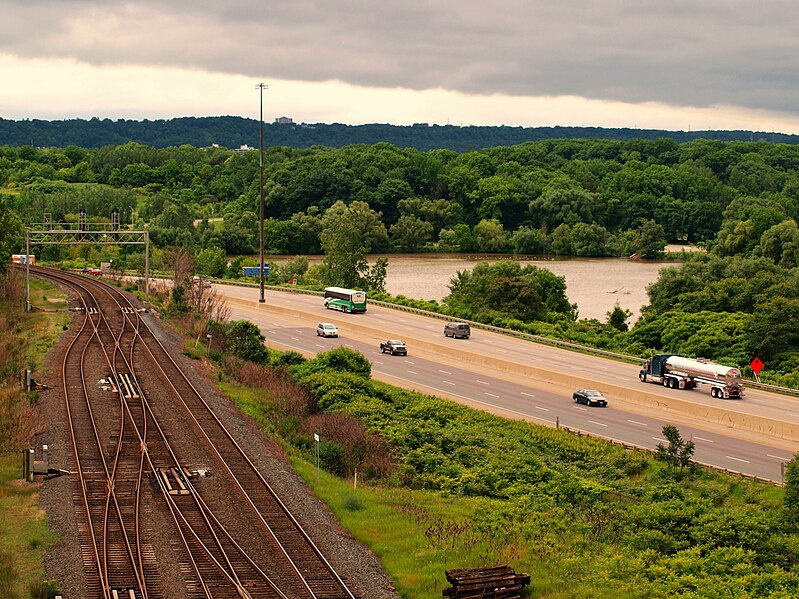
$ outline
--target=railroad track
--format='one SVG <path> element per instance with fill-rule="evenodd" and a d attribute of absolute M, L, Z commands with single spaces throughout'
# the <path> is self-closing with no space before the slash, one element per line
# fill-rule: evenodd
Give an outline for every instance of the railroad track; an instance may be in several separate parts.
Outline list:
<path fill-rule="evenodd" d="M 52 269 L 36 268 L 31 273 L 54 280 L 73 289 L 83 316 L 67 349 L 62 368 L 63 389 L 75 464 L 73 501 L 80 514 L 80 544 L 91 597 L 142 599 L 176 596 L 218 598 L 296 598 L 341 599 L 356 597 L 201 394 L 156 336 L 126 293 L 95 279 Z M 180 590 L 164 588 L 159 559 L 163 544 L 154 543 L 167 529 L 184 585 Z"/>

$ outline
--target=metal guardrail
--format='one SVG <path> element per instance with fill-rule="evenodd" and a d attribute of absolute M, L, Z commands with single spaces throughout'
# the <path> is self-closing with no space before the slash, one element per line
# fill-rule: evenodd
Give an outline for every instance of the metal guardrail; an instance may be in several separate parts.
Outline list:
<path fill-rule="evenodd" d="M 458 318 L 452 316 L 393 303 L 370 299 L 368 302 L 379 306 L 448 321 L 455 320 L 468 323 L 471 327 L 529 340 L 538 343 L 580 352 L 624 361 L 635 364 L 643 363 L 644 358 L 618 353 L 542 336 Z M 746 380 L 746 386 L 752 388 L 795 396 L 799 396 L 799 389 L 776 386 L 752 380 Z M 288 287 L 269 285 L 265 285 L 265 289 L 277 291 L 301 294 L 322 296 L 324 292 Z M 259 284 L 225 279 L 207 279 L 215 283 L 235 286 L 259 288 Z M 164 276 L 152 276 L 152 278 L 169 278 Z"/>

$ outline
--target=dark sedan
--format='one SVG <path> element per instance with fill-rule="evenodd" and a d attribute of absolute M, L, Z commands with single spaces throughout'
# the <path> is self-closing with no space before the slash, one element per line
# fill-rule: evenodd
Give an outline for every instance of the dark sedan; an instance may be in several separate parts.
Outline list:
<path fill-rule="evenodd" d="M 607 401 L 602 393 L 593 389 L 581 389 L 573 393 L 573 398 L 575 402 L 584 404 L 588 406 L 600 406 L 602 407 L 607 405 Z"/>
<path fill-rule="evenodd" d="M 389 340 L 380 343 L 380 347 L 381 353 L 388 353 L 392 355 L 407 355 L 407 349 L 403 341 L 396 340 Z"/>

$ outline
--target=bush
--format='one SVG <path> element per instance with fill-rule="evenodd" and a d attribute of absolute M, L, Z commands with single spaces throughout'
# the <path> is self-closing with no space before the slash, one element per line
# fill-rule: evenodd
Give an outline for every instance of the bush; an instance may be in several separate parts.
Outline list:
<path fill-rule="evenodd" d="M 343 346 L 340 346 L 332 350 L 318 354 L 314 359 L 306 361 L 295 368 L 295 372 L 301 378 L 315 372 L 330 370 L 341 372 L 350 372 L 360 377 L 367 378 L 371 377 L 371 363 L 360 353 Z"/>
<path fill-rule="evenodd" d="M 276 366 L 292 366 L 304 363 L 306 359 L 303 355 L 295 351 L 280 352 L 272 361 L 272 364 Z"/>

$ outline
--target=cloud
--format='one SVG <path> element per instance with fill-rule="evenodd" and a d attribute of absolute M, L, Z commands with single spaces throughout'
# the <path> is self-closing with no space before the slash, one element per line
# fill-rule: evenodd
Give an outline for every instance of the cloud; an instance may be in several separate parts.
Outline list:
<path fill-rule="evenodd" d="M 502 0 L 490 3 L 473 0 L 380 0 L 298 0 L 291 2 L 252 0 L 192 0 L 132 0 L 122 3 L 103 0 L 25 0 L 0 0 L 0 53 L 27 58 L 61 58 L 98 66 L 169 68 L 264 80 L 322 83 L 336 81 L 361 89 L 444 90 L 468 96 L 537 97 L 579 97 L 596 102 L 635 104 L 655 103 L 694 110 L 723 106 L 797 114 L 799 52 L 799 13 L 791 1 L 774 0 L 756 5 L 740 0 L 660 1 Z"/>
<path fill-rule="evenodd" d="M 377 123 L 410 124 L 423 121 L 431 124 L 480 125 L 550 126 L 654 127 L 674 130 L 697 129 L 748 129 L 799 133 L 799 116 L 747 110 L 731 106 L 675 109 L 663 103 L 632 104 L 588 99 L 575 96 L 532 97 L 497 94 L 468 94 L 441 89 L 418 91 L 409 89 L 356 86 L 337 81 L 309 82 L 270 79 L 264 95 L 264 118 L 268 122 L 279 116 L 290 116 L 298 123 L 337 122 L 352 124 Z M 259 93 L 255 88 L 256 78 L 173 67 L 90 65 L 71 59 L 26 59 L 0 54 L 0 69 L 3 79 L 15 84 L 0 87 L 0 116 L 12 119 L 34 118 L 53 119 L 72 118 L 157 119 L 187 116 L 239 115 L 257 119 L 259 115 Z"/>

